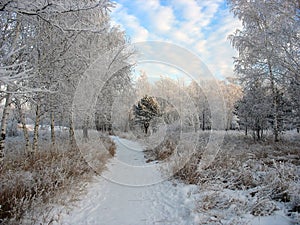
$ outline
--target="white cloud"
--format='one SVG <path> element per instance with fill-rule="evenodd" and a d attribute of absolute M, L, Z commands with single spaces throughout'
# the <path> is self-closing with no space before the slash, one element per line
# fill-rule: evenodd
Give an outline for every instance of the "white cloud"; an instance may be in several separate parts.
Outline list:
<path fill-rule="evenodd" d="M 141 26 L 138 21 L 136 17 L 129 15 L 128 15 L 123 18 L 124 22 L 128 25 L 129 29 L 130 27 L 133 31 L 133 35 L 132 39 L 135 41 L 143 41 L 147 39 L 149 35 L 149 34 L 148 30 Z"/>
<path fill-rule="evenodd" d="M 196 50 L 196 52 L 201 53 L 201 55 L 207 55 L 208 53 L 206 45 L 207 47 L 207 40 L 201 40 L 197 42 L 195 46 Z"/>
<path fill-rule="evenodd" d="M 171 29 L 174 25 L 176 19 L 174 15 L 172 7 L 166 6 L 161 5 L 159 0 L 137 0 L 136 3 L 136 9 L 142 11 L 143 13 L 143 17 L 148 19 L 150 21 L 150 25 L 152 29 L 156 32 L 163 34 L 171 30 Z"/>
<path fill-rule="evenodd" d="M 231 76 L 233 75 L 233 58 L 237 53 L 231 46 L 230 42 L 228 40 L 228 35 L 234 32 L 237 28 L 241 27 L 241 23 L 235 18 L 227 11 L 224 11 L 221 16 L 222 16 L 222 21 L 218 25 L 217 29 L 209 36 L 208 36 L 206 40 L 206 44 L 202 46 L 205 50 L 209 59 L 207 63 L 211 71 L 215 74 L 220 74 L 224 77 Z"/>
<path fill-rule="evenodd" d="M 184 0 L 175 0 L 175 2 L 174 2 L 178 8 L 182 8 L 183 12 L 184 19 L 188 20 L 193 21 L 200 19 L 199 16 L 202 17 L 201 12 L 201 8 L 197 3 L 196 1 L 192 0 L 188 1 Z"/>
<path fill-rule="evenodd" d="M 173 10 L 169 7 L 159 7 L 157 11 L 152 13 L 151 16 L 151 17 L 153 24 L 158 31 L 163 33 L 167 32 L 171 30 L 175 20 L 175 15 L 174 17 Z"/>
<path fill-rule="evenodd" d="M 120 23 L 122 28 L 126 30 L 126 29 L 130 29 L 132 32 L 131 36 L 131 40 L 135 42 L 144 41 L 148 39 L 149 35 L 149 33 L 147 29 L 140 24 L 139 20 L 136 16 L 128 14 L 127 9 L 120 4 L 117 4 L 117 6 L 113 11 L 113 16 L 114 20 L 116 20 L 115 24 L 116 24 Z"/>
<path fill-rule="evenodd" d="M 221 9 L 224 0 L 203 0 L 199 1 L 193 0 L 172 0 L 168 1 L 162 0 L 134 0 L 118 0 L 122 2 L 114 12 L 113 17 L 116 23 L 121 23 L 130 34 L 132 41 L 161 40 L 181 45 L 199 55 L 202 61 L 207 64 L 208 68 L 216 75 L 229 76 L 233 74 L 233 62 L 232 57 L 236 55 L 227 38 L 229 34 L 233 33 L 235 29 L 241 26 L 240 22 L 235 18 L 226 10 Z M 128 9 L 131 9 L 130 14 Z M 163 5 L 160 3 L 164 1 Z"/>
<path fill-rule="evenodd" d="M 181 43 L 185 43 L 190 44 L 193 42 L 193 39 L 190 38 L 188 34 L 180 30 L 175 30 L 173 33 L 174 38 L 177 42 Z"/>
<path fill-rule="evenodd" d="M 182 0 L 175 0 L 174 3 L 175 3 L 175 7 L 183 10 L 183 13 L 184 19 L 190 23 L 200 27 L 204 27 L 208 25 L 217 11 L 219 6 L 222 1 L 218 0 L 206 0 L 202 1 L 188 0 L 190 1 Z"/>
<path fill-rule="evenodd" d="M 156 10 L 160 7 L 160 3 L 159 0 L 146 0 L 148 1 L 142 0 L 135 0 L 136 4 L 139 8 L 140 9 L 147 11 L 148 10 Z"/>

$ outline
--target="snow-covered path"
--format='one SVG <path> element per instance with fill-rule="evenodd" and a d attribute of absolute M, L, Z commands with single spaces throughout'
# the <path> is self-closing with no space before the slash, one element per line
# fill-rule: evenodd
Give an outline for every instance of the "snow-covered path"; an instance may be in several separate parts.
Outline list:
<path fill-rule="evenodd" d="M 177 225 L 194 224 L 192 218 L 193 202 L 190 198 L 190 192 L 194 188 L 191 186 L 186 186 L 177 182 L 167 181 L 158 182 L 161 180 L 161 174 L 157 166 L 146 164 L 143 152 L 143 147 L 137 143 L 127 140 L 114 137 L 117 147 L 117 156 L 108 163 L 108 169 L 102 174 L 105 178 L 99 177 L 96 182 L 92 183 L 88 188 L 87 194 L 77 203 L 77 207 L 73 209 L 68 213 L 63 213 L 58 224 L 73 224 L 118 225 L 168 224 Z"/>

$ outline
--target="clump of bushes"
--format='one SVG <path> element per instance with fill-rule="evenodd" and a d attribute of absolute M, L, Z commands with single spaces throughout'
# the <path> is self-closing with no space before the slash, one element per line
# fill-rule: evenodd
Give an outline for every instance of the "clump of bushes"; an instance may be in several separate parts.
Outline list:
<path fill-rule="evenodd" d="M 166 160 L 173 154 L 178 144 L 180 137 L 180 131 L 178 130 L 174 130 L 168 129 L 162 141 L 154 147 L 148 147 L 145 151 L 145 155 L 147 159 L 148 162 L 152 161 L 157 160 L 161 161 Z"/>
<path fill-rule="evenodd" d="M 77 147 L 71 147 L 67 145 L 62 145 L 54 149 L 46 144 L 41 144 L 40 150 L 33 156 L 26 156 L 19 152 L 13 154 L 13 149 L 9 149 L 12 153 L 6 156 L 2 170 L 0 172 L 0 224 L 19 224 L 20 219 L 27 213 L 37 207 L 43 206 L 49 203 L 54 203 L 59 200 L 56 196 L 66 195 L 68 190 L 77 186 L 81 182 L 90 179 L 95 173 L 95 169 L 98 172 L 103 169 L 107 159 L 115 154 L 115 146 L 109 137 L 105 137 L 105 144 L 110 152 L 98 150 L 93 155 L 99 163 L 99 168 L 91 167 L 86 160 Z"/>
<path fill-rule="evenodd" d="M 207 212 L 217 208 L 216 213 L 221 210 L 230 210 L 235 207 L 242 209 L 243 213 L 249 213 L 255 216 L 264 216 L 272 214 L 277 209 L 278 202 L 284 203 L 286 207 L 290 209 L 290 215 L 293 216 L 299 207 L 300 183 L 300 169 L 299 165 L 300 153 L 300 144 L 296 142 L 286 140 L 285 142 L 277 143 L 271 141 L 261 142 L 256 142 L 239 134 L 225 134 L 223 144 L 214 161 L 206 168 L 199 170 L 198 166 L 201 160 L 205 147 L 205 142 L 200 143 L 196 152 L 192 154 L 183 168 L 173 168 L 175 178 L 179 179 L 186 183 L 198 185 L 202 194 L 199 205 L 199 210 Z M 228 196 L 225 190 L 237 193 L 242 192 L 246 200 L 242 202 L 235 196 Z M 226 202 L 226 197 L 232 200 Z M 209 191 L 214 191 L 213 196 Z M 198 139 L 203 141 L 203 138 Z M 199 133 L 203 136 L 205 134 Z"/>
<path fill-rule="evenodd" d="M 108 151 L 111 156 L 114 157 L 116 153 L 116 146 L 114 142 L 109 138 L 105 137 L 103 141 L 102 139 L 102 141 L 105 147 Z"/>

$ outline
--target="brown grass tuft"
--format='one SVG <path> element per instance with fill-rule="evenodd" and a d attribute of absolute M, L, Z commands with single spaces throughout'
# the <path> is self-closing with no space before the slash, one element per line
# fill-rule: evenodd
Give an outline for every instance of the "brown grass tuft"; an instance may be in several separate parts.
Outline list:
<path fill-rule="evenodd" d="M 43 206 L 60 199 L 55 197 L 61 195 L 66 195 L 70 189 L 76 186 L 81 182 L 85 180 L 89 180 L 94 174 L 95 170 L 99 173 L 103 168 L 109 156 L 104 157 L 103 153 L 95 155 L 101 166 L 98 168 L 91 168 L 77 148 L 70 149 L 66 146 L 63 148 L 58 148 L 54 151 L 41 145 L 39 152 L 33 157 L 27 157 L 22 154 L 8 154 L 5 159 L 3 168 L 0 174 L 0 224 L 19 224 L 20 219 L 27 213 L 37 207 Z M 110 154 L 113 155 L 115 151 L 115 145 L 109 138 L 106 144 L 109 149 Z"/>

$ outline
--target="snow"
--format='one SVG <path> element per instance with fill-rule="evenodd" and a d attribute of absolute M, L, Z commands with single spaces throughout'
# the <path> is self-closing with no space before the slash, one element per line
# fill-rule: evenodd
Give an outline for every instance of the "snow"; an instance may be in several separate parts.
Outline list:
<path fill-rule="evenodd" d="M 183 184 L 178 182 L 167 180 L 161 182 L 162 176 L 155 161 L 151 164 L 145 162 L 143 151 L 143 146 L 137 143 L 116 137 L 113 138 L 117 145 L 117 152 L 116 157 L 109 162 L 108 168 L 101 177 L 97 177 L 96 181 L 88 185 L 87 193 L 77 204 L 77 206 L 68 212 L 67 210 L 59 216 L 59 221 L 53 224 L 82 224 L 125 225 L 162 224 L 183 225 L 193 224 L 193 219 L 192 212 L 194 208 L 194 202 L 191 193 L 197 189 L 196 186 Z"/>
<path fill-rule="evenodd" d="M 51 131 L 51 129 L 50 125 L 39 125 L 39 130 L 50 131 Z M 65 131 L 69 129 L 68 127 L 60 126 L 54 126 L 54 130 L 57 131 Z M 26 127 L 28 130 L 30 132 L 34 130 L 34 125 L 35 127 L 34 123 L 26 123 Z M 21 130 L 23 129 L 23 125 L 20 123 L 18 123 L 17 126 L 18 129 Z"/>
<path fill-rule="evenodd" d="M 254 217 L 251 221 L 250 225 L 292 225 L 292 221 L 290 221 L 290 219 L 285 216 L 284 215 L 282 211 L 280 211 L 274 215 L 261 217 Z"/>
<path fill-rule="evenodd" d="M 60 212 L 52 224 L 60 224 L 69 225 L 73 224 L 108 225 L 127 225 L 162 224 L 183 225 L 204 224 L 219 224 L 217 217 L 214 217 L 209 211 L 205 212 L 197 209 L 201 203 L 198 202 L 210 192 L 204 190 L 200 191 L 199 187 L 195 185 L 188 185 L 180 182 L 174 179 L 165 179 L 160 171 L 158 162 L 146 163 L 143 152 L 144 146 L 138 143 L 117 137 L 112 137 L 116 144 L 116 156 L 110 160 L 102 176 L 96 177 L 95 180 L 87 185 L 86 194 L 77 202 L 75 202 L 75 207 L 65 206 L 65 210 L 55 210 Z M 283 210 L 276 211 L 274 215 L 261 217 L 257 217 L 241 211 L 237 219 L 233 213 L 236 209 L 232 206 L 227 210 L 217 209 L 216 215 L 220 215 L 222 224 L 233 224 L 268 225 L 288 225 L 292 224 L 289 218 L 285 216 Z M 219 190 L 219 196 L 227 197 L 218 200 L 224 201 L 238 199 L 241 201 L 249 201 L 246 197 L 247 190 L 237 192 L 223 189 L 225 190 Z M 215 192 L 211 192 L 211 197 L 216 197 Z"/>

